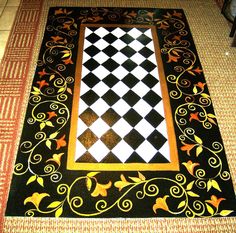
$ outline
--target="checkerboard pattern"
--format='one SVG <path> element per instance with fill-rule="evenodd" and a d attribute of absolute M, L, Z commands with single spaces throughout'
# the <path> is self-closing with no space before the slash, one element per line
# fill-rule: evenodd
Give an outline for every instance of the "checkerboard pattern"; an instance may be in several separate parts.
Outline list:
<path fill-rule="evenodd" d="M 85 27 L 85 34 L 81 85 L 79 105 L 79 114 L 77 130 L 76 152 L 75 159 L 77 162 L 108 163 L 147 163 L 170 162 L 169 148 L 167 136 L 166 121 L 165 121 L 162 97 L 158 74 L 156 58 L 154 52 L 154 47 L 150 28 L 128 28 L 106 27 Z"/>

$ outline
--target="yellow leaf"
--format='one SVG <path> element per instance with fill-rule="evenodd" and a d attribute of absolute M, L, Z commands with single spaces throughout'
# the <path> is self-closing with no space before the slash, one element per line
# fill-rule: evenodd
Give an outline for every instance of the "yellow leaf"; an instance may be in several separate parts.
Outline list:
<path fill-rule="evenodd" d="M 53 80 L 55 77 L 55 75 L 51 75 L 49 79 L 49 81 Z"/>
<path fill-rule="evenodd" d="M 54 208 L 58 207 L 61 203 L 60 201 L 55 201 L 53 202 L 46 207 L 48 208 Z"/>
<path fill-rule="evenodd" d="M 36 87 L 33 87 L 34 91 L 39 92 L 40 92 L 40 89 Z"/>
<path fill-rule="evenodd" d="M 194 94 L 197 94 L 198 91 L 196 86 L 194 86 L 193 91 Z"/>
<path fill-rule="evenodd" d="M 217 125 L 216 121 L 211 118 L 208 118 L 209 122 L 211 122 L 213 124 Z"/>
<path fill-rule="evenodd" d="M 216 116 L 212 114 L 207 114 L 208 117 L 212 118 L 216 118 Z"/>
<path fill-rule="evenodd" d="M 53 139 L 57 136 L 59 132 L 56 132 L 52 134 L 48 137 L 51 139 Z"/>
<path fill-rule="evenodd" d="M 138 172 L 139 178 L 143 181 L 147 180 L 146 179 L 144 175 L 142 173 Z"/>
<path fill-rule="evenodd" d="M 40 130 L 43 130 L 46 125 L 43 121 L 40 125 Z"/>
<path fill-rule="evenodd" d="M 212 180 L 212 186 L 219 191 L 222 192 L 217 182 L 218 181 Z"/>
<path fill-rule="evenodd" d="M 207 183 L 207 192 L 211 189 L 212 185 L 211 181 L 210 179 Z"/>
<path fill-rule="evenodd" d="M 204 143 L 202 141 L 198 136 L 194 135 L 194 137 L 195 141 L 199 143 L 200 144 Z"/>
<path fill-rule="evenodd" d="M 51 141 L 49 140 L 46 141 L 46 145 L 51 151 Z"/>
<path fill-rule="evenodd" d="M 211 96 L 207 95 L 209 94 L 203 93 L 200 95 L 205 98 L 209 98 Z"/>
<path fill-rule="evenodd" d="M 222 210 L 220 213 L 221 216 L 227 216 L 233 212 L 235 211 L 229 210 Z"/>
<path fill-rule="evenodd" d="M 193 180 L 192 182 L 190 182 L 187 186 L 186 190 L 191 190 L 193 186 L 194 182 Z"/>
<path fill-rule="evenodd" d="M 179 209 L 183 207 L 184 205 L 185 207 L 186 201 L 182 201 L 182 203 L 181 201 L 177 208 Z"/>
<path fill-rule="evenodd" d="M 33 95 L 39 95 L 41 93 L 39 92 L 33 92 L 35 91 L 31 92 Z"/>
<path fill-rule="evenodd" d="M 138 183 L 142 181 L 140 178 L 136 177 L 129 177 L 130 179 L 136 183 Z"/>
<path fill-rule="evenodd" d="M 63 208 L 61 206 L 55 213 L 55 217 L 60 217 L 63 212 Z"/>
<path fill-rule="evenodd" d="M 87 178 L 86 180 L 86 184 L 88 191 L 90 191 L 92 186 L 92 182 L 90 178 Z"/>
<path fill-rule="evenodd" d="M 47 121 L 46 124 L 47 126 L 54 127 L 54 126 L 51 121 Z"/>
<path fill-rule="evenodd" d="M 199 155 L 203 150 L 202 146 L 198 146 L 196 150 L 196 155 L 198 158 Z"/>
<path fill-rule="evenodd" d="M 213 209 L 210 205 L 206 204 L 207 209 L 210 214 L 213 215 L 214 214 L 214 210 Z"/>
<path fill-rule="evenodd" d="M 93 177 L 101 172 L 90 172 L 85 176 L 89 177 Z"/>
<path fill-rule="evenodd" d="M 70 53 L 66 53 L 60 58 L 65 58 L 70 56 Z"/>
<path fill-rule="evenodd" d="M 27 185 L 35 181 L 37 177 L 35 176 L 37 175 L 32 175 L 34 176 L 31 176 L 28 180 L 26 184 Z"/>
<path fill-rule="evenodd" d="M 192 74 L 190 75 L 196 76 L 195 73 L 189 70 L 188 73 Z"/>
<path fill-rule="evenodd" d="M 63 87 L 59 89 L 58 92 L 59 93 L 63 92 L 65 89 L 64 87 Z"/>
<path fill-rule="evenodd" d="M 67 88 L 67 92 L 71 94 L 72 94 L 72 92 L 71 88 Z"/>
<path fill-rule="evenodd" d="M 42 177 L 38 177 L 37 180 L 38 183 L 43 187 L 44 187 L 44 181 Z"/>
<path fill-rule="evenodd" d="M 192 197 L 199 197 L 199 195 L 191 191 L 188 191 L 187 194 Z"/>

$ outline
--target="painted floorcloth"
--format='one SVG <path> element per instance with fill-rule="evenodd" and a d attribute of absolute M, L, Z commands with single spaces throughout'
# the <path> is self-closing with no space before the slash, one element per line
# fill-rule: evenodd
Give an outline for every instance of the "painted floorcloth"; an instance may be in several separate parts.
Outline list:
<path fill-rule="evenodd" d="M 95 8 L 72 8 L 58 7 L 50 9 L 36 69 L 18 153 L 6 211 L 6 216 L 75 217 L 197 217 L 235 216 L 235 196 L 222 141 L 204 75 L 183 10 L 175 9 Z"/>

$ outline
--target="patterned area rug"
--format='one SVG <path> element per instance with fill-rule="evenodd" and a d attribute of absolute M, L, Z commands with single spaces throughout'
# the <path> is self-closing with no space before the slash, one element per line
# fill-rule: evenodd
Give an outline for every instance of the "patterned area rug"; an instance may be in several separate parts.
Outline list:
<path fill-rule="evenodd" d="M 12 180 L 6 212 L 6 216 L 65 217 L 91 217 L 108 218 L 127 217 L 131 218 L 144 217 L 216 217 L 235 216 L 235 196 L 223 145 L 208 89 L 184 11 L 179 9 L 111 8 L 84 8 L 57 7 L 50 9 L 36 68 Z"/>

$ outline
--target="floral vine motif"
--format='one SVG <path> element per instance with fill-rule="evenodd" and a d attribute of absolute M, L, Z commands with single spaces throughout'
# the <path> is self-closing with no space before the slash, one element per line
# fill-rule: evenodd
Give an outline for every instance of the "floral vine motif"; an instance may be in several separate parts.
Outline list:
<path fill-rule="evenodd" d="M 38 132 L 35 133 L 34 138 L 37 142 L 26 141 L 21 144 L 20 149 L 21 153 L 28 155 L 27 166 L 22 163 L 18 163 L 15 165 L 14 174 L 19 175 L 23 175 L 30 171 L 31 175 L 26 184 L 27 186 L 36 181 L 40 186 L 44 187 L 44 179 L 48 176 L 52 182 L 58 182 L 62 179 L 62 174 L 60 170 L 61 163 L 61 159 L 65 152 L 55 153 L 52 151 L 58 151 L 67 145 L 65 135 L 63 132 L 64 127 L 68 124 L 70 116 L 70 112 L 66 102 L 68 99 L 68 94 L 73 95 L 72 90 L 69 86 L 74 83 L 74 78 L 70 76 L 65 77 L 64 73 L 69 65 L 73 64 L 72 56 L 74 47 L 73 41 L 73 37 L 77 35 L 77 25 L 75 22 L 74 18 L 69 16 L 72 12 L 65 9 L 60 9 L 55 11 L 55 15 L 51 18 L 52 24 L 46 27 L 49 32 L 56 31 L 58 35 L 51 36 L 49 41 L 46 42 L 46 48 L 42 56 L 42 59 L 38 61 L 38 67 L 42 67 L 36 74 L 36 81 L 33 86 L 29 100 L 29 104 L 32 106 L 31 115 L 27 120 L 28 124 L 38 128 Z M 38 198 L 37 194 L 34 198 Z"/>
<path fill-rule="evenodd" d="M 95 177 L 99 172 L 91 172 L 87 174 L 87 176 L 78 178 L 69 186 L 66 184 L 62 184 L 58 186 L 57 191 L 60 195 L 66 195 L 62 201 L 54 201 L 49 204 L 45 210 L 40 209 L 40 204 L 44 197 L 50 197 L 49 193 L 33 193 L 33 195 L 25 199 L 24 204 L 31 203 L 37 208 L 35 209 L 31 209 L 26 212 L 26 216 L 34 216 L 35 211 L 44 214 L 55 213 L 55 217 L 60 217 L 63 213 L 63 209 L 66 201 L 72 211 L 72 212 L 79 216 L 85 216 L 89 217 L 96 216 L 108 211 L 116 206 L 117 206 L 120 211 L 128 212 L 133 208 L 133 204 L 132 200 L 125 198 L 132 191 L 136 192 L 136 198 L 140 200 L 144 199 L 146 197 L 156 197 L 160 192 L 159 183 L 165 181 L 165 184 L 171 183 L 169 190 L 169 195 L 164 195 L 164 197 L 158 197 L 152 207 L 155 214 L 157 214 L 157 210 L 161 209 L 170 213 L 173 215 L 178 215 L 182 213 L 185 213 L 187 217 L 193 217 L 197 216 L 201 217 L 226 216 L 232 212 L 231 210 L 221 210 L 219 213 L 219 206 L 222 201 L 226 199 L 222 198 L 219 198 L 214 195 L 211 196 L 211 200 L 207 200 L 204 202 L 197 200 L 194 201 L 192 206 L 190 206 L 190 199 L 198 198 L 200 196 L 192 191 L 194 180 L 186 185 L 186 179 L 184 175 L 180 174 L 176 174 L 176 180 L 160 177 L 159 179 L 158 177 L 147 180 L 142 173 L 138 172 L 138 177 L 129 177 L 129 182 L 122 173 L 120 180 L 115 182 L 114 186 L 121 192 L 123 191 L 121 197 L 114 202 L 110 204 L 104 199 L 95 202 L 94 211 L 82 212 L 84 203 L 83 197 L 79 195 L 75 196 L 72 195 L 73 189 L 81 180 L 86 180 L 86 186 L 88 191 L 91 191 L 93 181 L 95 182 L 95 186 L 90 194 L 92 197 L 96 197 L 100 195 L 103 197 L 107 197 L 107 190 L 111 188 L 112 182 L 110 181 L 106 184 L 100 184 Z M 170 206 L 169 202 L 166 200 L 172 197 L 175 201 L 179 200 L 174 208 Z M 138 191 L 134 191 L 138 188 L 140 189 Z"/>

